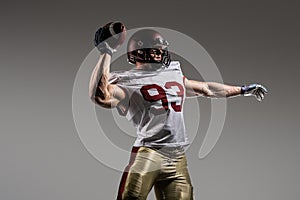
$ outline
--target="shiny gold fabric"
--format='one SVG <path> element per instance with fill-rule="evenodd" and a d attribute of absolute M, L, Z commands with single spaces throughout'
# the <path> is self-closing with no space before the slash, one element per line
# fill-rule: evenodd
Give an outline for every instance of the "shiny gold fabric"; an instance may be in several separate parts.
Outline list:
<path fill-rule="evenodd" d="M 125 171 L 122 178 L 119 191 L 118 199 L 129 200 L 145 200 L 152 187 L 154 186 L 156 197 L 159 200 L 193 200 L 193 191 L 188 171 L 186 158 L 183 152 L 181 153 L 169 151 L 158 151 L 158 150 L 146 147 L 133 147 L 138 149 L 132 153 L 130 162 Z"/>

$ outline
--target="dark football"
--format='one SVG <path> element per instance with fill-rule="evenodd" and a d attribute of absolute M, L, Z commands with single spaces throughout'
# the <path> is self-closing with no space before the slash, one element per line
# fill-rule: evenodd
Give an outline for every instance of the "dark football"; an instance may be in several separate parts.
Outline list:
<path fill-rule="evenodd" d="M 125 25 L 121 22 L 111 22 L 103 26 L 103 34 L 105 40 L 109 45 L 111 47 L 114 49 L 116 49 L 121 45 L 124 43 L 126 36 L 126 29 Z"/>

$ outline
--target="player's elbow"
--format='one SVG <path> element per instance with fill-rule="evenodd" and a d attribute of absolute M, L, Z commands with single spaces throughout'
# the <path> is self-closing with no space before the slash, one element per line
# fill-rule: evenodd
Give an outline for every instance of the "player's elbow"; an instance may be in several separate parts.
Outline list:
<path fill-rule="evenodd" d="M 89 97 L 94 103 L 105 101 L 103 100 L 107 99 L 107 96 L 105 90 L 104 90 L 99 87 L 95 87 L 97 88 L 91 88 L 89 91 Z"/>
<path fill-rule="evenodd" d="M 101 105 L 103 102 L 105 98 L 102 92 L 97 88 L 96 90 L 90 90 L 89 93 L 89 97 L 92 102 L 96 104 Z"/>
<path fill-rule="evenodd" d="M 104 108 L 112 108 L 112 103 L 111 98 L 108 94 L 103 92 L 100 90 L 94 93 L 90 93 L 90 100 L 97 105 Z"/>
<path fill-rule="evenodd" d="M 94 92 L 90 90 L 89 92 L 89 96 L 90 100 L 93 100 L 91 101 L 95 102 L 95 98 L 96 98 L 95 92 Z"/>
<path fill-rule="evenodd" d="M 90 98 L 92 102 L 101 107 L 106 108 L 112 108 L 112 105 L 110 99 L 102 98 L 98 96 L 91 96 Z"/>
<path fill-rule="evenodd" d="M 98 98 L 94 95 L 89 95 L 90 99 L 93 103 L 98 104 L 99 102 Z"/>

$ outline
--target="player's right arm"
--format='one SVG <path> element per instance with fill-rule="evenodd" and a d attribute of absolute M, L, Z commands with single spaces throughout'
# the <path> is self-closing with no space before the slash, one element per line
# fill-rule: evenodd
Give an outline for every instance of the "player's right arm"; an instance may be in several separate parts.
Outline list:
<path fill-rule="evenodd" d="M 111 59 L 112 55 L 120 45 L 124 42 L 126 34 L 126 29 L 124 25 L 120 22 L 110 22 L 97 30 L 95 34 L 94 41 L 94 45 L 96 46 L 100 53 L 99 59 L 93 71 L 90 79 L 89 88 L 89 95 L 90 99 L 98 105 L 102 107 L 108 108 L 112 108 L 116 107 L 119 103 L 121 101 L 126 98 L 126 93 L 119 87 L 114 83 L 117 81 L 109 81 Z"/>
<path fill-rule="evenodd" d="M 101 53 L 98 61 L 93 71 L 90 79 L 89 88 L 89 95 L 91 100 L 98 105 L 102 107 L 109 108 L 113 108 L 117 106 L 119 102 L 125 99 L 126 93 L 119 87 L 115 84 L 113 84 L 109 83 L 110 66 L 111 60 L 111 55 L 108 53 Z"/>

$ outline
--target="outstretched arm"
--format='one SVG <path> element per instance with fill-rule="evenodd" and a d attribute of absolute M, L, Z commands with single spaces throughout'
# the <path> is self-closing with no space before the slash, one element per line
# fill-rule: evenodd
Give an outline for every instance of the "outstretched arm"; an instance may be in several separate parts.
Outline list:
<path fill-rule="evenodd" d="M 187 96 L 204 96 L 212 98 L 220 98 L 233 97 L 241 95 L 248 96 L 255 96 L 258 101 L 261 101 L 264 97 L 264 96 L 267 92 L 266 88 L 262 86 L 257 84 L 253 84 L 248 86 L 234 86 L 213 82 L 203 82 L 192 80 L 185 79 L 185 84 Z"/>
<path fill-rule="evenodd" d="M 241 94 L 241 87 L 222 84 L 214 82 L 202 82 L 193 80 L 189 80 L 185 78 L 185 85 L 187 93 L 187 96 L 204 96 L 212 98 L 217 98 L 228 97 L 237 96 Z"/>

